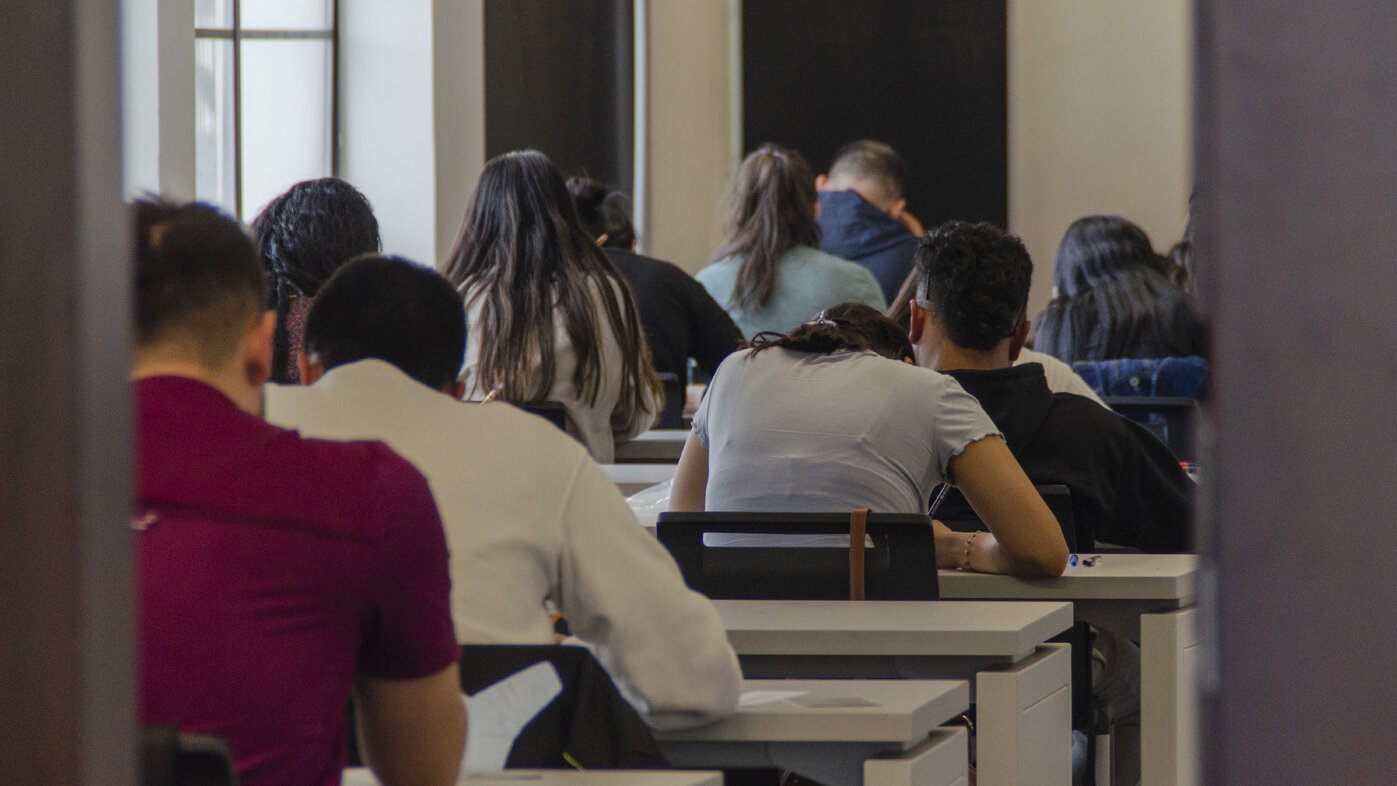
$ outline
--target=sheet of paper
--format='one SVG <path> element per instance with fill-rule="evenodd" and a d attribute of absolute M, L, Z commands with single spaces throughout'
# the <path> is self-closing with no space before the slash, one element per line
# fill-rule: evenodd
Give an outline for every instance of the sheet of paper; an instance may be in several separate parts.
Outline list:
<path fill-rule="evenodd" d="M 562 686 L 558 673 L 551 663 L 543 660 L 468 697 L 462 696 L 467 709 L 469 730 L 462 769 L 471 772 L 498 772 L 503 770 L 514 741 L 525 726 L 561 692 Z"/>
<path fill-rule="evenodd" d="M 780 702 L 790 700 L 804 695 L 806 691 L 763 691 L 759 690 L 745 692 L 740 696 L 739 707 L 751 707 Z"/>

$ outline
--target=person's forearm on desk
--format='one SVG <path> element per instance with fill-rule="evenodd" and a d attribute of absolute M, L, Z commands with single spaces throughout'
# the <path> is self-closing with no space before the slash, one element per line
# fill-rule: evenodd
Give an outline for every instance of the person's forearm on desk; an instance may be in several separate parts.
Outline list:
<path fill-rule="evenodd" d="M 935 532 L 939 566 L 1037 578 L 1060 576 L 1067 566 L 1068 551 L 1060 526 L 1001 438 L 994 436 L 972 443 L 949 462 L 953 478 L 974 510 L 989 530 L 989 534 L 952 533 L 941 524 Z"/>

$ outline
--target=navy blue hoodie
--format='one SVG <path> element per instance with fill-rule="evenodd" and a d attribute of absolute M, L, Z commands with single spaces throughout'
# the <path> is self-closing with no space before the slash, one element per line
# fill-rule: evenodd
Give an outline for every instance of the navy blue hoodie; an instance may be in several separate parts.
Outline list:
<path fill-rule="evenodd" d="M 913 266 L 913 258 L 918 240 L 903 223 L 865 200 L 855 191 L 825 191 L 819 194 L 820 209 L 818 220 L 822 233 L 820 249 L 862 265 L 875 275 L 890 305 Z"/>

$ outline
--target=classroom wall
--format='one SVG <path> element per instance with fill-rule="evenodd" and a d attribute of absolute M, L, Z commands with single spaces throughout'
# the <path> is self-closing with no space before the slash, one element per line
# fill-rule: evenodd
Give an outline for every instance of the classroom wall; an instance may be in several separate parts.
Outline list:
<path fill-rule="evenodd" d="M 483 106 L 483 57 L 481 0 L 445 3 L 428 0 L 405 0 L 390 6 L 371 0 L 342 0 L 340 7 L 340 175 L 360 188 L 371 201 L 380 224 L 384 251 L 434 266 L 449 252 L 473 184 L 484 161 Z"/>
<path fill-rule="evenodd" d="M 721 240 L 721 208 L 729 177 L 735 166 L 732 140 L 731 31 L 733 5 L 722 0 L 668 0 L 648 3 L 648 76 L 647 103 L 648 141 L 648 186 L 641 239 L 645 252 L 674 263 L 692 272 L 701 268 Z"/>
<path fill-rule="evenodd" d="M 372 0 L 342 0 L 339 10 L 340 148 L 339 175 L 355 185 L 368 198 L 379 221 L 384 251 L 427 264 L 435 263 L 434 232 L 434 162 L 430 152 L 433 146 L 432 7 L 431 0 L 401 0 L 390 8 Z"/>
<path fill-rule="evenodd" d="M 123 195 L 129 198 L 152 192 L 178 201 L 195 198 L 195 116 L 194 14 L 193 4 L 179 0 L 125 0 L 120 6 L 122 110 Z"/>
<path fill-rule="evenodd" d="M 1009 76 L 1009 226 L 1024 240 L 1036 264 L 1029 313 L 1036 316 L 1050 298 L 1055 249 L 1066 227 L 1077 218 L 1096 212 L 1120 213 L 1143 227 L 1158 249 L 1167 249 L 1182 234 L 1192 182 L 1192 4 L 1190 0 L 1155 0 L 1123 3 L 1118 0 L 1009 0 L 1008 28 Z"/>

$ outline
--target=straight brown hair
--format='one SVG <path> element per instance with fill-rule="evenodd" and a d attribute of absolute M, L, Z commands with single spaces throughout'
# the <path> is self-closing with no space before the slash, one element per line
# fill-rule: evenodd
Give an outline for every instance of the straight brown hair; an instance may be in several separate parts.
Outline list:
<path fill-rule="evenodd" d="M 534 150 L 501 154 L 487 163 L 475 188 L 457 239 L 442 272 L 466 297 L 467 306 L 481 303 L 479 318 L 468 329 L 478 332 L 479 353 L 478 389 L 499 389 L 502 399 L 519 403 L 542 403 L 556 382 L 555 319 L 560 319 L 578 359 L 572 380 L 579 397 L 594 406 L 602 381 L 602 320 L 606 321 L 621 350 L 621 404 L 633 411 L 654 411 L 644 403 L 646 387 L 657 401 L 663 397 L 630 288 L 617 269 L 583 229 L 563 178 L 545 155 Z M 541 361 L 537 373 L 531 368 L 535 358 Z"/>
<path fill-rule="evenodd" d="M 815 212 L 818 199 L 812 169 L 796 151 L 768 144 L 746 156 L 731 185 L 722 243 L 710 260 L 715 261 L 741 254 L 743 259 L 734 284 L 730 305 L 745 311 L 759 311 L 774 297 L 777 265 L 782 255 L 797 245 L 818 246 L 821 235 Z"/>

